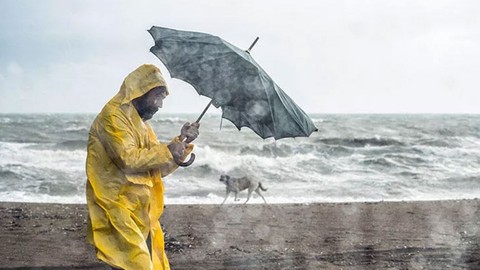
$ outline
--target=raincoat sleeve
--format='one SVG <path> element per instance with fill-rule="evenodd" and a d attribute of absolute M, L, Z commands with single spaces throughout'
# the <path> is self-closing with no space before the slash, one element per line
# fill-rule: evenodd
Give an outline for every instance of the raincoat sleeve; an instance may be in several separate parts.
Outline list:
<path fill-rule="evenodd" d="M 128 122 L 128 120 L 123 117 L 116 115 L 107 118 L 103 130 L 100 134 L 100 139 L 106 151 L 113 162 L 118 167 L 126 174 L 131 174 L 146 173 L 150 170 L 159 168 L 173 162 L 173 157 L 166 144 L 155 144 L 148 148 L 142 147 L 139 142 L 140 138 L 136 138 L 135 126 Z"/>

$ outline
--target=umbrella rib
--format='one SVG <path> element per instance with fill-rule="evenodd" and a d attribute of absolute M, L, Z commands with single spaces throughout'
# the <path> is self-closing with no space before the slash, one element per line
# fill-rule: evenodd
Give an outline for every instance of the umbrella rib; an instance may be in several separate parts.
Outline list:
<path fill-rule="evenodd" d="M 275 132 L 276 130 L 276 124 L 273 118 L 273 113 L 272 104 L 269 96 L 266 92 L 266 97 L 267 97 L 270 114 L 270 115 L 272 118 L 273 131 L 272 132 L 273 136 L 275 139 L 276 140 Z M 266 87 L 263 76 L 262 77 L 259 73 L 261 84 L 262 82 L 263 88 L 264 89 L 266 89 Z M 273 85 L 275 83 L 270 79 L 272 81 Z M 266 72 L 265 73 L 266 75 Z M 268 74 L 267 75 L 268 77 Z"/>

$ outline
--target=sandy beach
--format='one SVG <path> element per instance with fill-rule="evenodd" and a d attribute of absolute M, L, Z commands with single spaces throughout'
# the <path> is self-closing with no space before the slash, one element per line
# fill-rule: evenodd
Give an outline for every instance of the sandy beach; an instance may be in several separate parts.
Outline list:
<path fill-rule="evenodd" d="M 259 205 L 167 205 L 162 221 L 166 235 L 167 252 L 173 269 L 480 269 L 480 200 L 461 200 L 455 201 L 404 202 L 299 204 Z M 86 205 L 57 204 L 10 203 L 2 202 L 0 209 L 0 269 L 110 269 L 95 258 L 93 249 L 85 241 L 87 216 Z"/>

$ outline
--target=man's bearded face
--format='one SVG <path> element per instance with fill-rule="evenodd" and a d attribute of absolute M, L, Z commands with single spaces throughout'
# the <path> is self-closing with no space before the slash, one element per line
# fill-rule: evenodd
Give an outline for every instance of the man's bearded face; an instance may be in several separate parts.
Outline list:
<path fill-rule="evenodd" d="M 158 87 L 154 88 L 142 96 L 133 100 L 134 105 L 141 118 L 145 121 L 151 119 L 158 110 L 163 107 L 163 101 L 166 96 L 166 92 L 164 87 Z"/>

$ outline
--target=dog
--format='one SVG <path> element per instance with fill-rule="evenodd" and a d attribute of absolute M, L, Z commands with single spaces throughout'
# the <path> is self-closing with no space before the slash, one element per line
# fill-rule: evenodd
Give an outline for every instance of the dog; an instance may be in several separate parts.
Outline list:
<path fill-rule="evenodd" d="M 253 178 L 248 177 L 234 178 L 227 175 L 221 175 L 219 180 L 226 185 L 226 195 L 224 200 L 222 203 L 223 206 L 229 195 L 231 191 L 235 193 L 235 201 L 238 201 L 237 196 L 239 192 L 248 188 L 248 195 L 247 199 L 244 204 L 246 204 L 249 200 L 253 191 L 254 191 L 264 200 L 265 204 L 267 204 L 266 200 L 260 192 L 260 189 L 267 192 L 267 189 L 263 187 L 261 182 Z"/>

